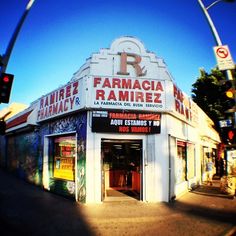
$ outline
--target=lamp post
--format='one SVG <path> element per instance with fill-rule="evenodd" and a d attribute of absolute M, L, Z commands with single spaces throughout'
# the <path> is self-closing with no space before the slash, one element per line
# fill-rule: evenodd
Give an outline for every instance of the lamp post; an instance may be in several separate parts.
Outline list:
<path fill-rule="evenodd" d="M 209 9 L 216 4 L 223 1 L 226 2 L 232 3 L 236 1 L 234 0 L 217 0 L 212 3 L 208 6 L 207 7 L 203 4 L 202 0 L 198 0 L 199 4 L 201 7 L 206 17 L 212 32 L 216 42 L 217 46 L 222 46 L 222 42 L 217 31 L 215 26 L 208 12 Z M 229 80 L 233 80 L 233 78 L 231 70 L 226 70 L 227 75 L 227 79 Z"/>
<path fill-rule="evenodd" d="M 35 0 L 29 0 L 29 1 L 22 16 L 19 21 L 13 34 L 6 50 L 5 54 L 2 57 L 0 54 L 0 67 L 1 65 L 0 74 L 5 73 L 11 53 L 18 35 L 26 17 Z"/>
<path fill-rule="evenodd" d="M 198 0 L 199 3 L 206 17 L 212 32 L 216 42 L 217 46 L 222 46 L 222 42 L 217 31 L 211 18 L 208 12 L 209 9 L 216 4 L 223 1 L 226 2 L 230 2 L 232 3 L 236 1 L 234 0 L 216 0 L 212 3 L 209 6 L 205 7 L 202 1 L 203 0 Z M 227 75 L 227 79 L 229 80 L 233 80 L 232 71 L 228 69 L 226 71 Z M 234 128 L 236 128 L 236 117 L 235 106 L 232 110 L 234 121 Z M 234 99 L 236 103 L 236 95 L 234 92 Z M 226 169 L 226 175 L 228 175 L 228 171 Z M 233 134 L 235 134 L 235 132 L 236 131 L 231 131 L 234 132 Z M 228 162 L 227 160 L 227 164 L 228 166 Z M 234 87 L 234 84 L 233 85 Z M 227 181 L 228 183 L 228 180 Z"/>

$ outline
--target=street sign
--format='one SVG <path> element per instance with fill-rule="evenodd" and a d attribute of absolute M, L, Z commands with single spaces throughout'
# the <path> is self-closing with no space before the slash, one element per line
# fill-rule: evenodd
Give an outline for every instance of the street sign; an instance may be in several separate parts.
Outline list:
<path fill-rule="evenodd" d="M 213 47 L 216 58 L 219 70 L 226 70 L 235 69 L 235 65 L 230 53 L 229 49 L 227 45 L 223 45 L 221 46 L 215 46 L 214 49 Z"/>
<path fill-rule="evenodd" d="M 232 125 L 232 120 L 228 119 L 226 120 L 220 120 L 219 123 L 220 128 L 229 127 L 233 126 Z"/>

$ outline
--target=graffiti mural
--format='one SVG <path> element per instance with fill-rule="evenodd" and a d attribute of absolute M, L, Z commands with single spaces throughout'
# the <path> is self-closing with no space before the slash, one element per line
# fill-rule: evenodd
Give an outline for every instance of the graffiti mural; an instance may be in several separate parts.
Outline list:
<path fill-rule="evenodd" d="M 77 140 L 77 172 L 78 190 L 78 201 L 83 202 L 85 202 L 86 192 L 86 164 L 85 149 L 86 145 L 85 144 L 85 140 L 81 139 Z"/>
<path fill-rule="evenodd" d="M 42 181 L 42 157 L 39 156 L 39 137 L 37 133 L 33 131 L 29 132 L 30 133 L 19 134 L 15 136 L 9 136 L 8 141 L 8 161 L 7 165 L 8 169 L 14 172 L 21 178 L 37 185 L 41 185 Z"/>
<path fill-rule="evenodd" d="M 6 145 L 6 140 L 4 136 L 0 135 L 0 167 L 1 167 L 5 168 L 6 166 L 6 159 L 7 161 L 6 154 L 6 150 L 5 148 L 7 144 Z"/>
<path fill-rule="evenodd" d="M 7 166 L 7 169 L 13 172 L 23 179 L 34 184 L 41 186 L 43 185 L 43 166 L 45 165 L 44 160 L 44 151 L 48 150 L 48 158 L 47 162 L 49 176 L 48 182 L 50 191 L 70 197 L 75 198 L 75 193 L 78 193 L 77 198 L 79 202 L 85 202 L 86 198 L 86 132 L 87 126 L 86 128 L 87 118 L 86 113 L 82 113 L 65 117 L 52 121 L 41 123 L 33 129 L 28 129 L 28 131 L 7 136 L 6 144 L 6 152 L 7 154 L 5 166 Z M 65 146 L 63 150 L 64 154 L 61 158 L 54 158 L 55 138 L 62 137 L 69 133 L 72 138 L 74 143 L 74 150 L 72 154 L 70 154 L 71 160 L 75 161 L 76 153 L 77 155 L 77 169 L 75 170 L 73 165 L 73 173 L 69 171 L 63 171 L 61 170 L 54 176 L 55 160 L 59 163 L 59 159 L 64 166 L 60 169 L 66 168 L 70 169 L 72 165 L 70 167 L 67 157 L 69 157 L 69 146 Z M 45 148 L 45 138 L 48 140 L 46 149 Z M 5 154 L 1 151 L 1 157 Z M 63 175 L 69 177 L 64 179 Z M 74 179 L 76 175 L 78 179 Z"/>

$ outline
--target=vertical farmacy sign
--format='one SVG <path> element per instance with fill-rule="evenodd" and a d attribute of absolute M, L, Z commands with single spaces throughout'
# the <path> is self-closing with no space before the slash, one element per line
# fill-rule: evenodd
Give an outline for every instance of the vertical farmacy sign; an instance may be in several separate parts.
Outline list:
<path fill-rule="evenodd" d="M 90 106 L 94 108 L 115 109 L 140 110 L 152 111 L 165 110 L 165 86 L 164 81 L 160 80 L 150 79 L 130 78 L 108 77 L 89 77 L 91 92 L 89 96 L 89 102 Z"/>

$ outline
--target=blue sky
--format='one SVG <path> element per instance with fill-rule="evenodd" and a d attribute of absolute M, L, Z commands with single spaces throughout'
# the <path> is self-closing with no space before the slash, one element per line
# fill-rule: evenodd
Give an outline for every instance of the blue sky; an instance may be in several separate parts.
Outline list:
<path fill-rule="evenodd" d="M 204 68 L 209 72 L 217 63 L 212 49 L 215 44 L 212 34 L 197 0 L 184 0 L 180 1 L 172 0 L 106 0 L 82 0 L 36 0 L 29 13 L 18 37 L 8 65 L 7 72 L 15 75 L 10 102 L 17 102 L 29 104 L 43 95 L 68 82 L 73 75 L 93 52 L 98 52 L 100 48 L 108 48 L 115 39 L 121 36 L 135 36 L 143 42 L 147 50 L 154 52 L 157 56 L 163 58 L 167 65 L 179 88 L 191 96 L 191 88 L 199 74 L 199 68 Z M 236 62 L 236 35 L 235 31 L 236 17 L 236 4 L 220 2 L 209 10 L 223 43 L 229 46 L 232 56 Z M 28 0 L 0 0 L 0 54 L 4 54 L 12 34 L 24 10 Z M 213 1 L 203 0 L 206 6 Z M 4 108 L 8 104 L 0 104 L 0 109 Z"/>

